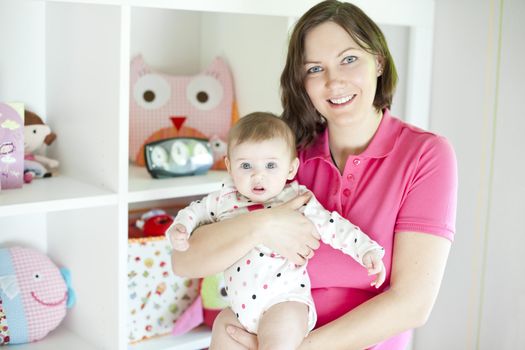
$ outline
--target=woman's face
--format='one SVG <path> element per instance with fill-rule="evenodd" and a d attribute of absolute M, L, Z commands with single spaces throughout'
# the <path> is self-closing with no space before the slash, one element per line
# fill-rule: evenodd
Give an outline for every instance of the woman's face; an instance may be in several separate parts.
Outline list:
<path fill-rule="evenodd" d="M 316 26 L 305 35 L 305 62 L 304 67 L 306 74 L 304 85 L 307 93 L 317 111 L 326 118 L 329 124 L 340 126 L 346 126 L 365 118 L 377 114 L 373 104 L 380 68 L 376 57 L 362 49 L 343 28 L 333 22 L 329 21 Z"/>

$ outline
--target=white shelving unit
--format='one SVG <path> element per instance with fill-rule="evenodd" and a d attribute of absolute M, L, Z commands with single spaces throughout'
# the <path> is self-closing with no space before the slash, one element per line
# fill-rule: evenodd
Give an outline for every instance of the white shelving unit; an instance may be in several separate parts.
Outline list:
<path fill-rule="evenodd" d="M 158 69 L 174 74 L 195 74 L 208 65 L 212 58 L 218 55 L 224 57 L 232 69 L 240 115 L 259 109 L 280 113 L 278 80 L 283 65 L 289 28 L 296 18 L 318 1 L 242 0 L 1 0 L 0 5 L 0 101 L 20 101 L 43 117 L 58 136 L 57 142 L 49 148 L 48 154 L 61 162 L 58 177 L 33 181 L 21 189 L 0 191 L 0 246 L 22 244 L 36 247 L 44 251 L 59 264 L 71 269 L 78 301 L 61 326 L 42 341 L 17 347 L 21 349 L 119 349 L 198 349 L 207 347 L 210 332 L 202 328 L 182 337 L 163 337 L 128 346 L 126 330 L 127 304 L 127 286 L 126 275 L 128 210 L 135 206 L 147 206 L 149 202 L 202 195 L 218 188 L 224 173 L 212 171 L 203 176 L 156 180 L 149 177 L 145 170 L 128 164 L 129 106 L 129 59 L 140 51 L 148 63 Z M 385 28 L 386 36 L 395 36 L 401 42 L 394 43 L 402 62 L 400 113 L 410 121 L 425 127 L 428 113 L 433 15 L 433 0 L 361 0 L 354 2 Z"/>

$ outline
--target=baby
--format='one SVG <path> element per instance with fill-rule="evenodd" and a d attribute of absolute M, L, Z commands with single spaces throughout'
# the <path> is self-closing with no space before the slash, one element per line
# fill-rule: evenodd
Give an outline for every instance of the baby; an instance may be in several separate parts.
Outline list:
<path fill-rule="evenodd" d="M 296 152 L 294 135 L 285 122 L 272 114 L 257 112 L 244 117 L 230 130 L 225 164 L 231 177 L 223 183 L 222 189 L 194 202 L 179 212 L 166 234 L 175 250 L 185 250 L 189 248 L 188 240 L 190 233 L 200 225 L 222 220 L 251 211 L 278 206 L 309 190 L 295 182 L 286 183 L 295 177 L 299 164 Z M 295 349 L 316 323 L 315 307 L 310 292 L 310 282 L 305 265 L 298 266 L 264 246 L 257 246 L 224 272 L 225 283 L 231 307 L 220 312 L 229 324 L 241 325 L 248 331 L 258 335 L 259 349 Z M 323 242 L 349 255 L 368 270 L 369 275 L 376 274 L 375 280 L 370 284 L 378 288 L 385 280 L 385 269 L 382 259 L 385 251 L 357 227 L 336 213 L 325 210 L 313 195 L 300 210 L 315 226 Z M 226 333 L 224 324 L 214 323 L 210 349 L 232 349 L 237 345 Z"/>

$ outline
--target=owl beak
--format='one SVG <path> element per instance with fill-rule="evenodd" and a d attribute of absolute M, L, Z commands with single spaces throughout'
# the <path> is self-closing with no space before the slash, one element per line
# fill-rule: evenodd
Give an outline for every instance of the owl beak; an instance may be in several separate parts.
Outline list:
<path fill-rule="evenodd" d="M 170 118 L 175 128 L 179 131 L 186 120 L 186 116 L 170 116 Z"/>

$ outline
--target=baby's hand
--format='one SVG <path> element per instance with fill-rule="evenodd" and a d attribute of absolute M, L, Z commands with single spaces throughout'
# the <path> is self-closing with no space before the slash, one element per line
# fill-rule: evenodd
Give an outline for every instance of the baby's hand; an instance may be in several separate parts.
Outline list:
<path fill-rule="evenodd" d="M 374 281 L 372 281 L 370 285 L 378 288 L 382 285 L 385 280 L 386 276 L 386 270 L 380 254 L 377 250 L 375 250 L 365 254 L 363 258 L 363 264 L 367 269 L 368 275 L 372 275 L 376 274 L 377 275 Z"/>
<path fill-rule="evenodd" d="M 174 250 L 179 251 L 184 251 L 189 248 L 188 235 L 187 231 L 184 225 L 178 223 L 171 226 L 170 227 L 167 232 L 169 238 L 172 246 Z"/>

